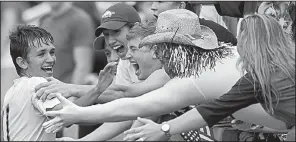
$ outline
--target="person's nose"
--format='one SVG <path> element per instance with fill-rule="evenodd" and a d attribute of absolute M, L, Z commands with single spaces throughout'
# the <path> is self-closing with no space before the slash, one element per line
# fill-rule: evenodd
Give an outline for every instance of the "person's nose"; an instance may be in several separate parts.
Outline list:
<path fill-rule="evenodd" d="M 56 55 L 47 54 L 46 62 L 49 63 L 50 63 L 54 62 L 56 57 L 54 56 Z"/>
<path fill-rule="evenodd" d="M 129 51 L 131 50 L 128 50 L 125 57 L 126 59 L 130 59 L 132 56 L 131 52 Z"/>
<path fill-rule="evenodd" d="M 107 38 L 107 40 L 106 40 L 108 45 L 112 48 L 113 48 L 116 42 L 115 38 L 114 37 L 109 35 Z"/>
<path fill-rule="evenodd" d="M 157 2 L 153 2 L 150 9 L 154 12 L 155 11 L 157 11 Z"/>

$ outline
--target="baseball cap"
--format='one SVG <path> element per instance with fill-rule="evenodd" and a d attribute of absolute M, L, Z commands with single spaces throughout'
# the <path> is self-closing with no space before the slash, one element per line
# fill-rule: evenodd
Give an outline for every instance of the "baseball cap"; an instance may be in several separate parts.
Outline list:
<path fill-rule="evenodd" d="M 132 23 L 141 22 L 141 19 L 138 13 L 133 7 L 128 5 L 124 3 L 118 3 L 110 7 L 106 10 L 102 16 L 101 21 L 102 21 L 100 26 L 95 30 L 95 35 L 98 36 L 101 34 L 103 29 L 117 30 L 124 26 L 127 23 Z"/>
<path fill-rule="evenodd" d="M 96 50 L 101 50 L 105 48 L 105 41 L 104 36 L 100 36 L 96 38 L 93 43 L 93 48 Z"/>

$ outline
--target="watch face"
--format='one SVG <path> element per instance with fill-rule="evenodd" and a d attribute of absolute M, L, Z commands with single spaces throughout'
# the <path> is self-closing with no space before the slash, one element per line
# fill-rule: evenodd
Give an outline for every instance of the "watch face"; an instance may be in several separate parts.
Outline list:
<path fill-rule="evenodd" d="M 162 130 L 166 132 L 167 131 L 169 131 L 170 127 L 168 124 L 164 124 L 163 126 L 162 124 Z"/>

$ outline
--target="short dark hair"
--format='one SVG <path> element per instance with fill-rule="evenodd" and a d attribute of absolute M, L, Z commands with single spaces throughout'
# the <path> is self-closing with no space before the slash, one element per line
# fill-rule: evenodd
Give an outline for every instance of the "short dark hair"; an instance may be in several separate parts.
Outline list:
<path fill-rule="evenodd" d="M 36 47 L 35 43 L 33 42 L 37 41 L 37 46 L 38 48 L 41 44 L 41 42 L 48 45 L 48 43 L 52 43 L 52 45 L 54 41 L 53 38 L 50 33 L 46 31 L 46 30 L 36 26 L 30 25 L 19 25 L 11 32 L 10 33 L 9 37 L 10 41 L 10 54 L 18 75 L 20 75 L 22 68 L 16 63 L 16 59 L 17 57 L 21 57 L 25 59 L 27 59 L 27 55 L 31 46 Z"/>
<path fill-rule="evenodd" d="M 137 23 L 134 25 L 126 36 L 126 39 L 129 40 L 135 37 L 138 37 L 143 38 L 154 33 L 156 28 L 156 20 L 149 20 L 151 21 L 147 21 L 144 23 Z"/>

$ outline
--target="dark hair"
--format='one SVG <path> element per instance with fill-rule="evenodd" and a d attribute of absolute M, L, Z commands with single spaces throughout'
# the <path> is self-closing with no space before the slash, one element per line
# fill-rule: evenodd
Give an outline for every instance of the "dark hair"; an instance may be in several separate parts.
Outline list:
<path fill-rule="evenodd" d="M 136 23 L 132 23 L 128 22 L 128 24 L 127 22 L 125 26 L 129 27 L 131 29 L 135 24 Z"/>
<path fill-rule="evenodd" d="M 296 21 L 295 17 L 296 5 L 294 3 L 290 2 L 290 4 L 288 8 L 288 11 L 293 23 L 292 24 L 292 33 L 293 39 L 295 42 L 295 23 L 296 25 L 295 21 Z"/>
<path fill-rule="evenodd" d="M 10 33 L 9 37 L 10 41 L 10 54 L 18 75 L 20 75 L 22 68 L 16 63 L 16 59 L 17 57 L 21 57 L 25 59 L 27 59 L 27 55 L 31 46 L 36 47 L 35 43 L 37 40 L 37 47 L 41 46 L 41 42 L 47 45 L 54 42 L 53 38 L 50 33 L 43 29 L 42 28 L 31 25 L 19 25 Z"/>
<path fill-rule="evenodd" d="M 129 40 L 135 37 L 139 37 L 143 38 L 149 35 L 153 34 L 156 28 L 156 20 L 150 20 L 152 21 L 147 21 L 144 23 L 137 23 L 134 25 L 126 36 L 126 39 Z"/>

